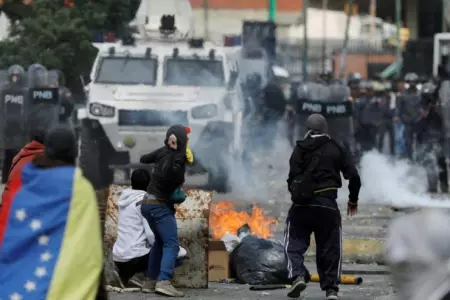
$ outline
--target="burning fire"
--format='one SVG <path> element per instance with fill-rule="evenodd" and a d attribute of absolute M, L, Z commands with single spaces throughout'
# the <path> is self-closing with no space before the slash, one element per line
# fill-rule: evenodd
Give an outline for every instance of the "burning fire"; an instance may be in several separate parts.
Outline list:
<path fill-rule="evenodd" d="M 250 227 L 252 234 L 264 238 L 268 238 L 272 236 L 273 226 L 279 222 L 276 218 L 265 216 L 263 209 L 253 205 L 252 214 L 250 215 L 246 212 L 239 212 L 235 210 L 235 205 L 230 201 L 222 201 L 212 205 L 210 217 L 210 228 L 213 239 L 218 240 L 222 238 L 226 233 L 235 234 L 242 226 L 246 224 Z"/>

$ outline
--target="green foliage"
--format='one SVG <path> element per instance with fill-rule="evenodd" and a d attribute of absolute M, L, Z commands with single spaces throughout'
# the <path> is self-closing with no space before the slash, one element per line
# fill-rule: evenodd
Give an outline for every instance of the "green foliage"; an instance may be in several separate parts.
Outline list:
<path fill-rule="evenodd" d="M 25 68 L 34 63 L 39 63 L 50 69 L 61 69 L 69 80 L 89 72 L 97 50 L 92 45 L 92 40 L 95 32 L 120 31 L 121 27 L 132 19 L 139 5 L 138 0 L 77 0 L 74 7 L 64 6 L 64 0 L 34 0 L 32 5 L 21 8 L 15 4 L 19 10 L 15 18 L 21 20 L 19 25 L 14 26 L 13 37 L 9 40 L 0 42 L 0 68 L 6 68 L 13 64 L 21 64 Z M 8 16 L 12 14 L 8 7 L 3 7 Z M 16 0 L 6 0 L 11 2 Z"/>

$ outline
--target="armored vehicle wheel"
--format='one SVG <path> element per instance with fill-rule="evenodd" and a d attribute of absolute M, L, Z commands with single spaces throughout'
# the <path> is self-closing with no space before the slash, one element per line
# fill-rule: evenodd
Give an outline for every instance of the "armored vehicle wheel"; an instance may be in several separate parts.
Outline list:
<path fill-rule="evenodd" d="M 100 125 L 88 120 L 83 120 L 81 131 L 80 144 L 80 166 L 83 171 L 84 176 L 91 182 L 95 190 L 107 189 L 112 182 L 114 173 L 109 167 L 109 162 L 108 155 L 110 146 L 109 142 Z"/>

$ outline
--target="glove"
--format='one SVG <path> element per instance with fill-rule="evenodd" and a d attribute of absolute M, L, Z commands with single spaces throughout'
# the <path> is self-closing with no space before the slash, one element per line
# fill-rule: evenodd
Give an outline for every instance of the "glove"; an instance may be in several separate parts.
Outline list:
<path fill-rule="evenodd" d="M 187 161 L 189 164 L 193 164 L 194 160 L 194 157 L 192 152 L 189 146 L 187 146 L 186 149 L 186 157 Z"/>

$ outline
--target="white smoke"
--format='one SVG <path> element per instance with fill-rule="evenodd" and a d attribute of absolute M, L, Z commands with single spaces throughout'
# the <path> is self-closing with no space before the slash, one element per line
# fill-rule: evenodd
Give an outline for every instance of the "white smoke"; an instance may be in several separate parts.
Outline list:
<path fill-rule="evenodd" d="M 397 207 L 445 207 L 450 208 L 450 197 L 439 196 L 433 197 L 427 193 L 427 183 L 426 171 L 421 167 L 413 165 L 404 160 L 397 160 L 374 151 L 362 155 L 360 173 L 362 183 L 362 187 L 360 195 L 361 202 L 374 204 L 391 205 Z"/>
<path fill-rule="evenodd" d="M 230 185 L 233 196 L 237 196 L 240 200 L 255 201 L 283 201 L 288 200 L 289 196 L 286 180 L 288 175 L 289 167 L 289 159 L 293 149 L 289 142 L 286 132 L 285 119 L 276 124 L 271 125 L 278 128 L 274 136 L 258 136 L 269 143 L 269 140 L 273 141 L 273 148 L 269 149 L 261 149 L 255 135 L 245 142 L 247 147 L 251 148 L 249 153 L 251 164 L 249 169 L 238 160 L 231 160 L 228 166 L 230 174 Z"/>

